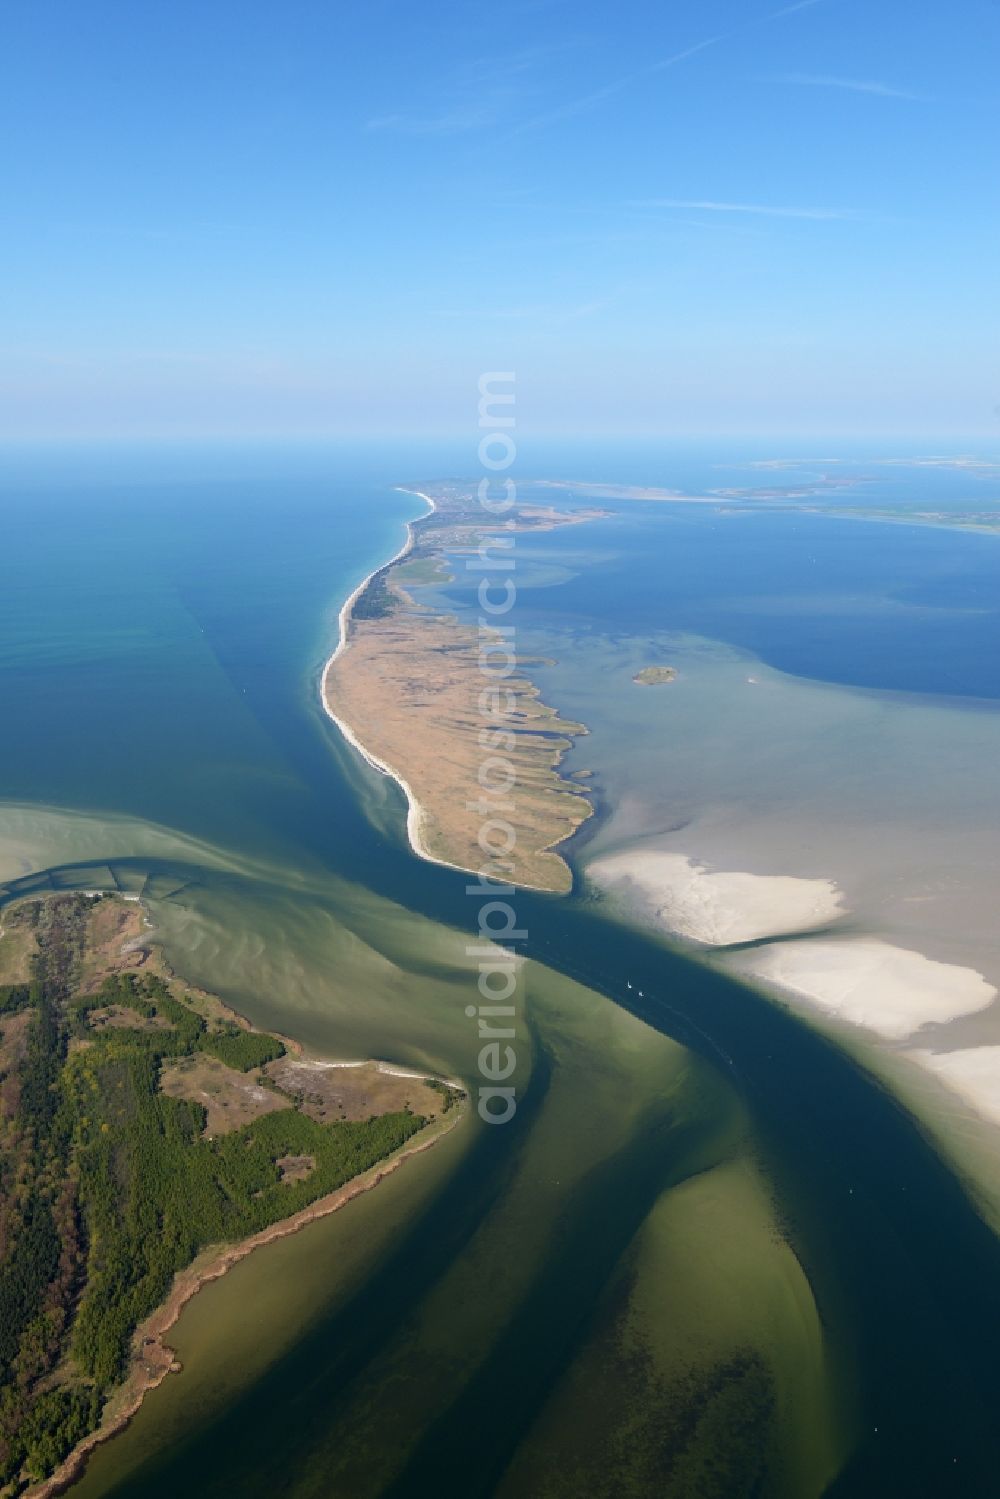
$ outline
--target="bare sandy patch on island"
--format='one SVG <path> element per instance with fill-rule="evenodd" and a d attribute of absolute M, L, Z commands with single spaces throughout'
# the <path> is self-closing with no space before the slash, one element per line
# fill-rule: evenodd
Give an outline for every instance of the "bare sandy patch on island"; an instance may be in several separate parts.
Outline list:
<path fill-rule="evenodd" d="M 256 1076 L 235 1070 L 209 1054 L 200 1052 L 162 1064 L 160 1081 L 161 1090 L 166 1096 L 190 1100 L 203 1106 L 206 1111 L 205 1135 L 210 1139 L 236 1130 L 267 1113 L 292 1107 L 293 1099 L 260 1085 Z"/>

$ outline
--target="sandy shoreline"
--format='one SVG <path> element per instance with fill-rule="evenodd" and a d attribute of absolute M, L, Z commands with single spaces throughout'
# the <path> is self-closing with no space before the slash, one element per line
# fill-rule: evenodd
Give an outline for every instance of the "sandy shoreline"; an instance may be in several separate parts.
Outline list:
<path fill-rule="evenodd" d="M 444 1077 L 414 1069 L 400 1067 L 374 1059 L 348 1060 L 318 1058 L 304 1055 L 303 1049 L 299 1043 L 286 1037 L 281 1037 L 288 1050 L 294 1053 L 299 1064 L 317 1071 L 358 1069 L 373 1066 L 380 1075 L 423 1081 L 441 1082 L 462 1092 L 466 1085 L 461 1079 Z"/>
<path fill-rule="evenodd" d="M 325 664 L 321 679 L 320 692 L 323 709 L 347 741 L 362 757 L 371 768 L 393 780 L 402 790 L 407 802 L 406 830 L 409 843 L 414 853 L 428 862 L 467 873 L 474 872 L 435 856 L 427 847 L 421 832 L 426 814 L 410 784 L 394 769 L 369 751 L 348 723 L 337 715 L 330 706 L 328 691 L 328 679 L 333 666 L 347 648 L 349 626 L 354 605 L 376 574 L 404 559 L 412 549 L 414 543 L 413 522 L 406 522 L 407 535 L 403 546 L 390 559 L 374 568 L 352 592 L 340 609 L 338 618 L 339 638 L 336 648 Z M 437 509 L 435 501 L 426 493 L 399 486 L 397 492 L 414 494 L 428 505 L 430 514 Z"/>
<path fill-rule="evenodd" d="M 178 1320 L 185 1306 L 204 1286 L 220 1278 L 236 1264 L 264 1245 L 298 1232 L 312 1222 L 336 1212 L 353 1199 L 377 1187 L 387 1177 L 400 1168 L 406 1160 L 432 1148 L 459 1123 L 466 1110 L 460 1102 L 451 1118 L 443 1118 L 424 1133 L 372 1168 L 293 1215 L 236 1244 L 207 1249 L 202 1257 L 176 1276 L 169 1297 L 137 1328 L 133 1338 L 133 1358 L 142 1357 L 138 1367 L 134 1366 L 117 1396 L 112 1395 L 102 1426 L 81 1441 L 47 1480 L 26 1490 L 23 1499 L 50 1499 L 66 1491 L 82 1474 L 93 1451 L 122 1431 L 138 1412 L 146 1395 L 159 1386 L 170 1372 L 180 1372 L 181 1366 L 163 1338 Z"/>

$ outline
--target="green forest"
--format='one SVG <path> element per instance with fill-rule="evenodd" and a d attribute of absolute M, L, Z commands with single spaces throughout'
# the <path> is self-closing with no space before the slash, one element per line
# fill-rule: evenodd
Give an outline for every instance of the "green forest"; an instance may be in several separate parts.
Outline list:
<path fill-rule="evenodd" d="M 209 1244 L 239 1240 L 294 1213 L 391 1154 L 426 1122 L 405 1111 L 356 1122 L 319 1123 L 293 1107 L 284 1107 L 213 1139 L 204 1136 L 205 1110 L 199 1103 L 163 1094 L 159 1077 L 163 1063 L 204 1050 L 240 1073 L 262 1066 L 285 1050 L 279 1039 L 204 1019 L 178 983 L 151 973 L 116 973 L 87 995 L 77 990 L 91 897 L 62 896 L 22 906 L 18 919 L 35 923 L 38 948 L 30 982 L 0 987 L 4 1069 L 0 1078 L 0 1494 L 16 1494 L 31 1481 L 47 1476 L 82 1436 L 97 1425 L 107 1395 L 126 1373 L 132 1335 L 138 1323 L 166 1298 L 173 1276 Z M 307 1157 L 315 1164 L 304 1179 L 283 1181 L 280 1162 L 284 1156 Z"/>

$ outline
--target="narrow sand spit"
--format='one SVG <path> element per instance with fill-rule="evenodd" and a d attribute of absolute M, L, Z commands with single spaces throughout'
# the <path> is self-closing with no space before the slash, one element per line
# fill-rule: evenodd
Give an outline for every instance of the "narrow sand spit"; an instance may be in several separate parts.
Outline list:
<path fill-rule="evenodd" d="M 476 873 L 478 862 L 456 863 L 430 851 L 426 830 L 432 821 L 409 780 L 395 767 L 375 753 L 362 739 L 349 722 L 334 709 L 331 682 L 335 664 L 349 647 L 353 612 L 356 604 L 373 578 L 406 558 L 414 547 L 414 520 L 406 523 L 406 540 L 395 555 L 371 571 L 347 598 L 339 613 L 338 644 L 325 665 L 320 682 L 320 693 L 323 709 L 347 741 L 372 769 L 394 781 L 403 792 L 407 806 L 406 828 L 409 845 L 416 855 L 427 862 L 463 873 Z M 423 491 L 397 486 L 398 492 L 412 494 L 426 503 L 430 514 L 438 509 L 435 500 Z M 539 890 L 549 894 L 552 887 L 519 877 L 516 882 L 520 888 Z"/>
<path fill-rule="evenodd" d="M 727 965 L 742 976 L 764 981 L 808 1001 L 816 1009 L 890 1040 L 906 1040 L 927 1023 L 946 1023 L 988 1008 L 998 992 L 977 970 L 931 960 L 920 953 L 874 938 L 847 937 L 840 939 L 793 940 L 732 956 Z"/>
<path fill-rule="evenodd" d="M 766 876 L 735 872 L 712 872 L 683 854 L 641 849 L 601 857 L 588 866 L 587 875 L 602 889 L 637 900 L 660 926 L 677 935 L 713 948 L 824 926 L 844 914 L 841 892 L 833 881 L 785 876 Z"/>
<path fill-rule="evenodd" d="M 407 833 L 410 846 L 417 855 L 429 862 L 455 869 L 461 868 L 437 857 L 428 850 L 423 834 L 426 814 L 409 783 L 395 770 L 372 754 L 354 732 L 350 725 L 336 714 L 331 706 L 328 683 L 332 667 L 347 647 L 350 622 L 354 605 L 377 573 L 405 558 L 412 549 L 414 541 L 412 522 L 407 522 L 405 543 L 394 556 L 371 571 L 356 587 L 342 606 L 338 619 L 339 638 L 337 646 L 325 665 L 321 681 L 320 695 L 323 709 L 348 742 L 362 757 L 371 768 L 395 781 L 403 792 L 407 803 Z M 430 514 L 437 508 L 434 500 L 422 491 L 410 490 L 400 486 L 400 492 L 414 494 L 428 505 Z"/>

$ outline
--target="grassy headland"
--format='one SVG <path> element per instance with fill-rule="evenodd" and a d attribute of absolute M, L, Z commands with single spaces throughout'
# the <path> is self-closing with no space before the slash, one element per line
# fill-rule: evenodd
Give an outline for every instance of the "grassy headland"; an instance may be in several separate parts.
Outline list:
<path fill-rule="evenodd" d="M 479 771 L 488 754 L 501 752 L 516 774 L 503 815 L 517 834 L 509 875 L 512 883 L 560 892 L 570 889 L 571 871 L 556 850 L 593 811 L 580 785 L 562 776 L 558 768 L 574 737 L 586 732 L 584 726 L 564 720 L 544 702 L 525 670 L 531 663 L 514 654 L 509 675 L 497 677 L 484 670 L 484 655 L 503 655 L 504 641 L 416 603 L 411 590 L 448 580 L 446 556 L 510 545 L 512 532 L 543 530 L 596 518 L 605 512 L 588 509 L 567 510 L 518 504 L 491 530 L 473 488 L 452 483 L 430 486 L 435 510 L 410 524 L 410 542 L 402 554 L 373 574 L 344 612 L 342 645 L 327 667 L 323 684 L 324 705 L 371 762 L 401 783 L 410 803 L 408 830 L 414 849 L 429 859 L 475 871 L 490 860 L 478 841 L 484 817 Z M 491 739 L 492 751 L 483 740 L 493 730 L 504 737 Z M 489 694 L 490 713 L 483 708 L 484 692 Z"/>

